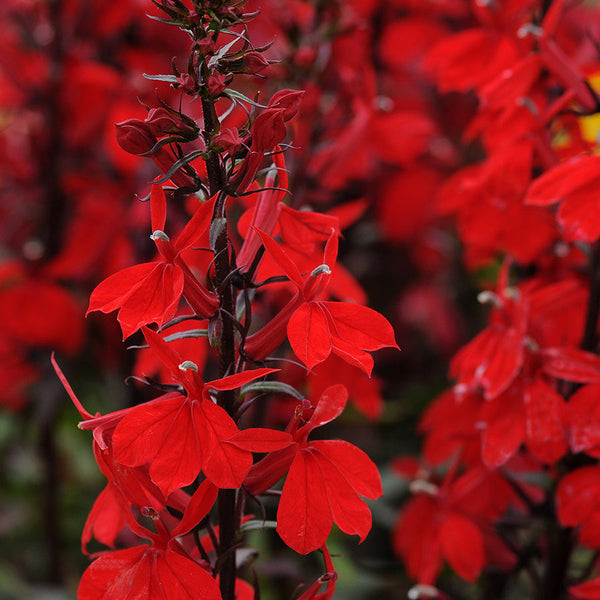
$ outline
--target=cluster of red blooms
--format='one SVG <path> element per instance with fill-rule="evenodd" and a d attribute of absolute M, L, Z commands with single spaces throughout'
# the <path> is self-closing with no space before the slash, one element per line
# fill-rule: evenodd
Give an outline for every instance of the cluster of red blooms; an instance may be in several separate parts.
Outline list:
<path fill-rule="evenodd" d="M 598 466 L 600 367 L 597 330 L 600 294 L 600 214 L 595 198 L 600 177 L 597 134 L 600 103 L 595 87 L 599 70 L 597 8 L 563 0 L 551 2 L 474 2 L 455 28 L 445 30 L 425 56 L 423 66 L 443 94 L 471 91 L 477 99 L 477 110 L 461 139 L 479 146 L 481 159 L 459 169 L 443 183 L 436 206 L 440 215 L 455 215 L 468 266 L 474 268 L 495 263 L 499 265 L 496 285 L 479 293 L 479 301 L 491 304 L 488 326 L 456 353 L 449 366 L 454 385 L 435 400 L 421 420 L 420 429 L 425 436 L 422 460 L 397 459 L 397 472 L 410 479 L 411 497 L 403 508 L 394 530 L 393 545 L 417 584 L 410 593 L 412 598 L 448 598 L 457 584 L 440 577 L 445 562 L 465 581 L 481 579 L 488 598 L 504 597 L 519 582 L 528 597 L 542 600 L 558 598 L 600 599 L 600 579 L 597 575 L 600 470 Z M 428 26 L 444 27 L 434 19 Z"/>
<path fill-rule="evenodd" d="M 23 406 L 32 383 L 49 376 L 37 358 L 50 347 L 70 358 L 85 350 L 105 365 L 119 350 L 110 321 L 95 315 L 117 311 L 123 339 L 135 334 L 146 343 L 137 353 L 133 375 L 156 391 L 152 399 L 103 416 L 88 413 L 59 374 L 94 438 L 94 454 L 108 483 L 89 516 L 83 536 L 84 551 L 93 538 L 113 549 L 97 554 L 81 580 L 80 599 L 149 597 L 254 598 L 258 587 L 239 578 L 241 532 L 263 526 L 261 503 L 277 499 L 277 533 L 297 553 L 322 549 L 326 572 L 300 597 L 331 598 L 337 576 L 325 542 L 333 524 L 363 539 L 372 519 L 363 499 L 381 495 L 378 471 L 363 451 L 340 440 L 308 440 L 312 430 L 339 417 L 348 400 L 372 420 L 382 415 L 381 380 L 372 376 L 372 350 L 396 346 L 390 323 L 366 306 L 366 293 L 337 259 L 339 237 L 363 215 L 365 246 L 379 234 L 388 247 L 402 246 L 412 279 L 399 298 L 393 268 L 353 265 L 365 281 L 386 274 L 401 334 L 421 329 L 443 356 L 455 352 L 463 329 L 453 296 L 451 224 L 455 223 L 468 269 L 498 274 L 478 298 L 491 306 L 488 326 L 453 356 L 449 371 L 456 384 L 437 398 L 420 421 L 425 443 L 421 459 L 397 458 L 393 468 L 410 482 L 411 496 L 400 512 L 391 543 L 415 582 L 410 599 L 461 596 L 460 582 L 442 569 L 445 563 L 465 582 L 479 581 L 485 598 L 509 597 L 513 590 L 537 600 L 600 598 L 597 555 L 600 550 L 600 443 L 598 321 L 600 302 L 600 222 L 593 198 L 600 177 L 598 101 L 600 27 L 597 7 L 572 0 L 248 0 L 159 0 L 150 20 L 148 0 L 114 2 L 6 0 L 0 8 L 3 19 L 0 153 L 2 174 L 0 285 L 0 403 L 11 410 Z M 82 317 L 90 289 L 89 320 L 105 339 L 90 345 Z M 174 59 L 167 75 L 164 58 L 190 50 L 188 60 Z M 149 202 L 130 202 L 136 192 Z"/>
<path fill-rule="evenodd" d="M 277 377 L 281 358 L 290 358 L 317 374 L 332 355 L 370 377 L 373 366 L 372 351 L 396 345 L 392 328 L 383 316 L 359 303 L 346 301 L 357 285 L 336 267 L 341 220 L 337 215 L 294 209 L 286 203 L 289 183 L 282 145 L 303 98 L 303 91 L 279 90 L 267 100 L 252 100 L 234 87 L 239 75 L 257 75 L 269 66 L 264 50 L 251 42 L 254 16 L 243 3 L 162 0 L 160 21 L 188 32 L 192 45 L 184 71 L 173 61 L 171 74 L 146 76 L 169 84 L 181 94 L 179 109 L 160 99 L 144 119 L 130 118 L 117 123 L 117 143 L 129 153 L 152 158 L 163 174 L 154 181 L 149 199 L 150 237 L 157 249 L 154 259 L 121 269 L 104 279 L 92 292 L 88 312 L 116 312 L 124 339 L 141 330 L 146 346 L 135 369 L 162 394 L 144 403 L 95 417 L 82 406 L 55 361 L 54 366 L 84 420 L 79 427 L 93 431 L 95 459 L 108 482 L 89 515 L 83 535 L 84 551 L 92 537 L 114 549 L 99 553 L 81 578 L 79 600 L 146 597 L 219 599 L 256 598 L 259 591 L 239 578 L 237 555 L 243 529 L 261 527 L 265 519 L 252 517 L 263 496 L 278 496 L 276 527 L 280 538 L 300 554 L 322 549 L 326 571 L 300 598 L 331 598 L 337 577 L 325 543 L 334 521 L 343 532 L 364 538 L 371 527 L 371 513 L 362 497 L 374 499 L 382 494 L 376 465 L 358 447 L 340 440 L 308 440 L 311 432 L 340 416 L 348 400 L 345 371 L 328 372 L 325 386 L 313 386 L 308 397 Z M 294 399 L 283 430 L 261 427 L 261 408 L 274 393 Z M 115 551 L 115 543 L 125 529 L 150 542 Z M 277 359 L 273 354 L 287 338 L 292 353 Z M 270 489 L 285 476 L 282 492 Z"/>

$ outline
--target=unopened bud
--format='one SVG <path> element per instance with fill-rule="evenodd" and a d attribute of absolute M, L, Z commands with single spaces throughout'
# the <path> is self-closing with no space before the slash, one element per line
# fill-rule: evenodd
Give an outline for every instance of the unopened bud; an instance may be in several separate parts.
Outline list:
<path fill-rule="evenodd" d="M 285 89 L 277 92 L 270 99 L 268 106 L 270 108 L 278 108 L 283 109 L 283 120 L 288 121 L 295 115 L 299 108 L 304 94 L 304 90 L 293 90 Z"/>
<path fill-rule="evenodd" d="M 193 127 L 191 123 L 187 122 L 175 111 L 168 110 L 167 108 L 161 106 L 150 110 L 147 117 L 144 122 L 149 126 L 151 133 L 157 137 L 169 134 L 178 134 L 187 139 L 194 139 L 197 135 L 197 130 Z"/>
<path fill-rule="evenodd" d="M 156 138 L 152 133 L 151 128 L 144 122 L 138 119 L 129 119 L 119 123 L 115 123 L 117 143 L 126 151 L 135 155 L 143 155 L 150 151 L 156 143 Z"/>
<path fill-rule="evenodd" d="M 225 90 L 227 86 L 225 76 L 221 73 L 215 71 L 207 78 L 207 85 L 210 96 L 213 97 L 217 96 Z"/>

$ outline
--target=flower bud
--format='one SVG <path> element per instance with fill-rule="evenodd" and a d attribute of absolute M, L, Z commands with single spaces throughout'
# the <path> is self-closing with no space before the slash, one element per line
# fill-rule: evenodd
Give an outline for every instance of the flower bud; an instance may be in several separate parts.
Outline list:
<path fill-rule="evenodd" d="M 213 139 L 213 143 L 218 147 L 226 151 L 233 157 L 237 151 L 241 147 L 242 141 L 238 129 L 234 127 L 235 128 L 223 128 Z"/>
<path fill-rule="evenodd" d="M 135 155 L 143 155 L 150 151 L 156 143 L 156 137 L 153 135 L 152 130 L 146 123 L 138 119 L 133 118 L 119 123 L 115 123 L 117 143 L 126 151 Z"/>
<path fill-rule="evenodd" d="M 225 90 L 227 86 L 225 76 L 217 71 L 213 71 L 207 79 L 207 85 L 210 96 L 213 97 L 217 96 Z"/>
<path fill-rule="evenodd" d="M 295 115 L 299 108 L 304 94 L 304 90 L 293 90 L 285 89 L 279 91 L 274 94 L 269 102 L 268 107 L 282 109 L 282 113 L 284 121 L 288 121 Z"/>
<path fill-rule="evenodd" d="M 191 124 L 186 122 L 177 112 L 169 110 L 163 107 L 158 107 L 150 110 L 145 121 L 153 135 L 157 137 L 170 134 L 178 134 L 187 139 L 193 139 L 197 136 L 197 132 Z"/>
<path fill-rule="evenodd" d="M 282 142 L 286 135 L 286 129 L 284 121 L 284 110 L 277 108 L 268 108 L 259 114 L 252 126 L 252 143 L 251 147 L 252 151 L 262 154 L 272 150 L 275 146 Z"/>
<path fill-rule="evenodd" d="M 260 52 L 250 51 L 244 55 L 242 59 L 237 63 L 229 66 L 231 72 L 249 74 L 255 74 L 262 71 L 269 66 L 269 63 Z"/>

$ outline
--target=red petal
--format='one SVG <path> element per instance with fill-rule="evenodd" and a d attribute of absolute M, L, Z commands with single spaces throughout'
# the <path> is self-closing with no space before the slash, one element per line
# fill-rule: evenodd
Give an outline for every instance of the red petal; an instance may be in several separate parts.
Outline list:
<path fill-rule="evenodd" d="M 184 287 L 184 277 L 182 271 L 174 265 L 168 264 L 159 264 L 141 283 L 127 299 L 119 312 L 118 319 L 122 329 L 124 340 L 144 325 L 151 323 L 157 323 L 161 327 L 175 316 Z"/>
<path fill-rule="evenodd" d="M 91 294 L 89 306 L 86 315 L 94 311 L 101 311 L 105 313 L 109 313 L 120 307 L 150 273 L 161 263 L 157 262 L 152 262 L 132 266 L 118 272 L 110 276 L 98 285 Z"/>
<path fill-rule="evenodd" d="M 578 599 L 589 600 L 600 600 L 600 577 L 596 578 L 569 588 L 569 593 Z"/>
<path fill-rule="evenodd" d="M 425 584 L 430 584 L 434 582 L 438 575 L 442 565 L 442 554 L 440 542 L 439 521 L 439 501 L 431 496 L 418 495 L 408 501 L 400 514 L 393 531 L 393 544 L 395 552 L 401 556 L 411 577 Z"/>
<path fill-rule="evenodd" d="M 513 412 L 505 415 L 500 415 L 489 423 L 482 436 L 482 457 L 484 464 L 490 468 L 496 468 L 504 464 L 519 448 L 525 437 L 525 426 L 523 418 L 520 411 L 517 413 Z"/>
<path fill-rule="evenodd" d="M 354 304 L 341 302 L 320 302 L 331 316 L 335 325 L 335 334 L 363 350 L 372 351 L 387 347 L 398 348 L 395 339 L 393 328 L 386 318 L 382 315 L 370 308 Z"/>
<path fill-rule="evenodd" d="M 310 442 L 310 446 L 326 456 L 342 472 L 344 477 L 357 494 L 374 500 L 383 494 L 379 472 L 376 466 L 366 453 L 348 442 L 341 440 L 319 440 Z"/>
<path fill-rule="evenodd" d="M 325 543 L 332 526 L 332 517 L 324 481 L 318 461 L 308 452 L 302 451 L 296 455 L 290 467 L 282 492 L 277 515 L 277 531 L 283 540 L 289 547 L 302 554 L 306 554 L 321 547 Z"/>
<path fill-rule="evenodd" d="M 146 559 L 145 554 L 149 546 L 143 545 L 116 552 L 111 552 L 103 555 L 92 563 L 86 570 L 81 579 L 77 594 L 78 600 L 112 600 L 118 598 L 124 600 L 135 598 L 139 591 L 134 586 L 136 577 L 140 574 L 149 579 L 151 567 Z M 139 595 L 140 600 L 145 596 Z"/>
<path fill-rule="evenodd" d="M 564 199 L 568 195 L 592 182 L 594 182 L 600 178 L 600 157 L 595 155 L 581 155 L 570 159 L 548 170 L 530 185 L 525 200 L 527 204 L 543 206 L 549 205 Z"/>
<path fill-rule="evenodd" d="M 239 432 L 225 441 L 241 449 L 246 451 L 262 453 L 276 451 L 284 448 L 294 443 L 292 436 L 288 433 L 264 428 L 250 428 Z"/>
<path fill-rule="evenodd" d="M 204 399 L 208 399 L 208 390 L 212 389 L 219 390 L 233 390 L 239 388 L 248 383 L 272 373 L 280 371 L 280 369 L 264 368 L 260 368 L 260 369 L 248 370 L 220 379 L 210 381 L 205 384 L 203 392 Z"/>
<path fill-rule="evenodd" d="M 179 253 L 193 245 L 206 230 L 210 224 L 213 214 L 214 206 L 216 199 L 216 194 L 200 206 L 178 236 L 174 243 L 175 247 Z"/>
<path fill-rule="evenodd" d="M 572 451 L 576 453 L 590 449 L 600 445 L 600 403 L 597 401 L 600 396 L 600 386 L 599 384 L 585 386 L 576 391 L 569 399 L 567 406 L 568 421 L 570 436 L 570 446 Z"/>
<path fill-rule="evenodd" d="M 589 466 L 580 468 L 568 474 L 559 482 L 556 495 L 556 502 L 558 519 L 563 526 L 571 527 L 579 525 L 585 521 L 592 513 L 600 508 L 600 468 L 595 466 Z"/>
<path fill-rule="evenodd" d="M 305 364 L 308 371 L 328 357 L 331 352 L 331 339 L 328 322 L 325 314 L 317 302 L 308 302 L 299 307 L 294 313 L 287 324 L 287 332 L 291 347 L 298 358 Z"/>
<path fill-rule="evenodd" d="M 565 454 L 568 448 L 563 425 L 565 418 L 565 402 L 559 394 L 541 380 L 537 379 L 527 387 L 524 395 L 527 441 L 527 446 L 534 456 L 544 462 L 551 464 L 555 462 Z"/>
<path fill-rule="evenodd" d="M 239 488 L 252 466 L 252 453 L 241 449 L 224 441 L 238 433 L 238 429 L 233 420 L 224 409 L 209 400 L 202 402 L 194 414 L 196 426 L 199 430 L 204 454 L 202 468 L 207 478 L 220 488 Z"/>
<path fill-rule="evenodd" d="M 84 554 L 88 554 L 86 547 L 93 537 L 98 541 L 114 549 L 114 543 L 117 536 L 125 526 L 127 522 L 120 505 L 115 498 L 113 493 L 114 489 L 111 485 L 107 485 L 97 498 L 87 518 L 82 535 L 82 550 Z"/>
<path fill-rule="evenodd" d="M 136 546 L 136 547 L 103 555 L 91 564 L 82 577 L 78 592 L 78 600 L 152 600 L 159 596 L 163 600 L 220 600 L 221 596 L 216 581 L 198 564 L 184 555 L 170 550 L 163 551 L 149 546 Z"/>
<path fill-rule="evenodd" d="M 214 504 L 218 494 L 218 488 L 208 480 L 204 480 L 194 493 L 187 506 L 183 517 L 178 526 L 172 530 L 171 535 L 174 538 L 183 535 L 188 532 L 202 520 L 208 513 Z"/>
<path fill-rule="evenodd" d="M 185 397 L 179 394 L 170 394 L 133 408 L 119 423 L 115 429 L 112 437 L 114 458 L 120 463 L 131 466 L 141 465 L 152 461 L 154 457 L 159 451 L 169 428 L 171 420 L 177 417 L 183 406 L 187 401 Z"/>
<path fill-rule="evenodd" d="M 447 561 L 457 574 L 468 581 L 475 581 L 484 566 L 485 558 L 482 533 L 471 520 L 457 513 L 448 513 L 441 526 L 440 536 L 442 551 Z"/>
<path fill-rule="evenodd" d="M 593 353 L 584 351 L 577 348 L 563 347 L 561 348 L 546 348 L 541 353 L 545 360 L 543 367 L 544 372 L 554 377 L 577 383 L 600 383 L 600 357 Z"/>
<path fill-rule="evenodd" d="M 151 191 L 150 203 L 151 213 L 151 226 L 153 232 L 159 230 L 164 232 L 164 230 L 166 219 L 166 199 L 164 191 L 160 184 L 153 184 Z"/>
<path fill-rule="evenodd" d="M 272 237 L 259 230 L 256 230 L 260 236 L 266 251 L 277 265 L 290 280 L 296 284 L 299 288 L 303 288 L 303 282 L 301 274 L 296 265 L 287 254 Z"/>
<path fill-rule="evenodd" d="M 311 417 L 307 423 L 302 429 L 306 431 L 311 431 L 316 428 L 326 424 L 332 421 L 342 413 L 346 405 L 348 394 L 347 389 L 342 384 L 337 384 L 326 389 L 322 393 Z"/>
<path fill-rule="evenodd" d="M 196 423 L 192 416 L 192 403 L 180 395 L 171 398 L 155 400 L 137 407 L 121 420 L 113 435 L 114 456 L 118 462 L 131 466 L 141 465 L 150 462 L 150 476 L 166 497 L 175 490 L 191 483 L 202 469 L 203 454 Z"/>
<path fill-rule="evenodd" d="M 315 446 L 311 445 L 308 450 L 318 460 L 324 480 L 333 520 L 342 531 L 350 535 L 359 535 L 361 543 L 370 530 L 372 521 L 369 508 L 352 487 L 344 475 L 344 470 L 339 468 L 326 454 L 319 452 Z"/>

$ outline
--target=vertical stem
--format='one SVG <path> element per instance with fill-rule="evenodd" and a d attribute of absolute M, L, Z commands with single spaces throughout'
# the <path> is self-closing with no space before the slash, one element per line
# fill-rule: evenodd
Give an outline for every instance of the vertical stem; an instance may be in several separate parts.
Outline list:
<path fill-rule="evenodd" d="M 230 252 L 226 216 L 226 195 L 223 191 L 223 176 L 217 152 L 211 152 L 207 159 L 207 170 L 211 195 L 221 191 L 216 203 L 213 221 L 222 226 L 215 242 L 215 281 L 220 298 L 220 310 L 216 317 L 220 321 L 219 364 L 219 376 L 223 377 L 231 373 L 235 366 L 235 339 L 233 323 L 228 316 L 234 314 L 233 291 L 229 278 L 231 270 Z M 222 600 L 235 600 L 236 562 L 236 553 L 234 547 L 240 524 L 236 514 L 237 490 L 229 489 L 221 489 L 218 498 L 219 521 L 220 575 L 220 587 Z M 213 101 L 204 98 L 202 102 L 205 130 L 209 139 L 215 130 L 217 120 Z M 233 417 L 235 408 L 235 397 L 233 391 L 222 391 L 219 395 L 219 405 Z"/>
<path fill-rule="evenodd" d="M 62 0 L 52 0 L 49 4 L 49 15 L 53 30 L 53 37 L 49 50 L 51 65 L 46 90 L 43 98 L 48 126 L 44 143 L 45 147 L 44 151 L 38 153 L 39 159 L 40 181 L 43 181 L 46 192 L 46 212 L 44 216 L 42 238 L 44 243 L 45 255 L 48 259 L 57 254 L 60 249 L 66 208 L 65 199 L 60 180 L 60 157 L 63 150 L 60 100 L 63 64 L 62 29 L 61 25 L 62 15 Z"/>
<path fill-rule="evenodd" d="M 546 569 L 537 594 L 537 600 L 565 600 L 567 597 L 567 574 L 571 553 L 574 546 L 572 532 L 570 528 L 560 528 L 549 533 L 546 565 Z"/>

